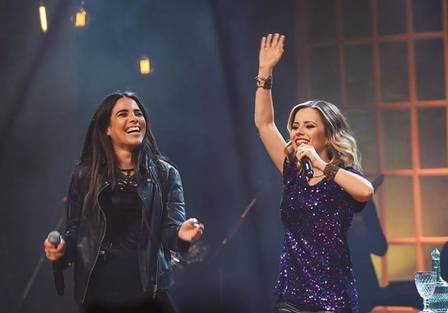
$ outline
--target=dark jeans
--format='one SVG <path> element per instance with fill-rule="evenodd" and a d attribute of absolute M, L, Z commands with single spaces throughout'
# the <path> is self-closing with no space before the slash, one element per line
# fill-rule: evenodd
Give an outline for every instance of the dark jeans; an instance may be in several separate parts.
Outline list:
<path fill-rule="evenodd" d="M 139 303 L 121 304 L 116 304 L 112 305 L 103 303 L 87 303 L 80 306 L 80 313 L 179 313 L 176 307 L 169 294 L 165 292 L 159 292 L 154 300 L 152 299 L 143 300 Z"/>
<path fill-rule="evenodd" d="M 307 308 L 301 308 L 283 299 L 279 299 L 276 303 L 274 307 L 273 313 L 331 313 L 333 312 L 322 310 L 311 310 Z"/>

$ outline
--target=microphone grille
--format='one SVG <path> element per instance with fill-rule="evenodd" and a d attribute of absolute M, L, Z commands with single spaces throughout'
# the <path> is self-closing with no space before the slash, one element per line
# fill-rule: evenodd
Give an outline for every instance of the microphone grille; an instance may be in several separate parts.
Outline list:
<path fill-rule="evenodd" d="M 57 231 L 53 231 L 49 233 L 48 237 L 48 241 L 52 244 L 58 246 L 61 241 L 61 236 L 59 232 Z"/>

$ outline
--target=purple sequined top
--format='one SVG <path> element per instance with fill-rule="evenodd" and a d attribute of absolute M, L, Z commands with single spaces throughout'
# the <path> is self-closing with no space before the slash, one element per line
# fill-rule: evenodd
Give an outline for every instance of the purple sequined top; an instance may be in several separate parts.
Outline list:
<path fill-rule="evenodd" d="M 310 310 L 324 310 L 339 313 L 357 312 L 357 292 L 355 286 L 346 235 L 348 229 L 352 221 L 353 213 L 361 210 L 365 204 L 356 201 L 336 183 L 325 179 L 313 186 L 309 185 L 304 175 L 299 174 L 295 164 L 285 161 L 283 174 L 284 192 L 281 207 L 281 216 L 285 231 L 282 252 L 280 258 L 280 271 L 276 285 L 276 291 L 280 297 L 300 307 Z M 349 167 L 345 169 L 359 174 L 355 169 Z"/>

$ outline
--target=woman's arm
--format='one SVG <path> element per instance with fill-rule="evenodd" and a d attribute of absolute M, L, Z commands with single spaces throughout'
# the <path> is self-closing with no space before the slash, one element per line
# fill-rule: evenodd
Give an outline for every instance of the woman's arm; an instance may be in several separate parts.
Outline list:
<path fill-rule="evenodd" d="M 164 247 L 177 252 L 187 252 L 178 250 L 183 247 L 181 246 L 179 241 L 178 232 L 181 226 L 185 221 L 186 218 L 183 188 L 179 172 L 174 167 L 170 166 L 168 170 L 168 174 L 165 182 L 162 183 L 163 187 L 166 192 L 166 197 L 163 210 L 161 231 L 162 229 L 162 243 Z"/>
<path fill-rule="evenodd" d="M 85 193 L 84 188 L 82 186 L 84 181 L 83 174 L 84 174 L 80 168 L 76 168 L 72 176 L 67 197 L 66 208 L 66 228 L 64 233 L 64 237 L 67 246 L 65 254 L 61 261 L 66 267 L 76 260 L 76 255 L 78 236 L 78 231 L 82 216 L 82 206 L 84 201 Z"/>
<path fill-rule="evenodd" d="M 340 186 L 353 198 L 359 202 L 366 202 L 370 200 L 374 194 L 374 190 L 372 184 L 368 180 L 361 176 L 355 173 L 349 171 L 342 168 L 337 168 L 337 172 L 333 179 L 336 183 Z M 302 160 L 303 157 L 307 157 L 312 163 L 312 166 L 325 174 L 325 168 L 328 166 L 334 166 L 330 164 L 330 165 L 321 158 L 313 146 L 305 144 L 301 144 L 296 152 L 296 156 L 298 160 Z"/>
<path fill-rule="evenodd" d="M 276 126 L 274 122 L 274 113 L 271 89 L 266 89 L 262 87 L 257 87 L 255 98 L 255 124 L 259 132 L 260 137 L 266 149 L 274 164 L 281 173 L 283 171 L 284 149 L 286 143 Z M 285 36 L 277 34 L 270 34 L 266 37 L 262 37 L 259 56 L 259 66 L 258 79 L 267 79 L 272 76 L 273 69 L 282 58 Z"/>
<path fill-rule="evenodd" d="M 186 219 L 183 189 L 179 172 L 174 167 L 170 167 L 166 184 L 167 195 L 164 212 L 162 219 L 162 242 L 164 247 L 182 254 L 187 253 L 190 243 L 198 239 L 203 235 L 204 226 L 195 218 Z"/>
<path fill-rule="evenodd" d="M 374 191 L 373 187 L 369 181 L 363 177 L 357 174 L 344 169 L 340 168 L 334 177 L 334 181 L 356 200 L 359 202 L 367 202 L 373 197 Z"/>
<path fill-rule="evenodd" d="M 354 199 L 359 202 L 367 202 L 373 197 L 374 191 L 372 184 L 365 178 L 357 174 L 339 167 L 333 179 L 336 183 L 340 186 Z M 320 159 L 321 162 L 316 162 L 312 164 L 315 166 L 321 171 L 325 173 L 325 168 L 328 164 Z"/>
<path fill-rule="evenodd" d="M 62 268 L 66 268 L 68 266 L 75 260 L 78 230 L 81 218 L 82 203 L 84 196 L 82 192 L 81 183 L 82 185 L 81 171 L 79 167 L 76 167 L 72 174 L 67 197 L 65 201 L 66 211 L 66 228 L 61 243 L 56 247 L 49 243 L 47 238 L 44 242 L 44 247 L 47 258 L 51 261 L 56 261 L 60 263 Z"/>

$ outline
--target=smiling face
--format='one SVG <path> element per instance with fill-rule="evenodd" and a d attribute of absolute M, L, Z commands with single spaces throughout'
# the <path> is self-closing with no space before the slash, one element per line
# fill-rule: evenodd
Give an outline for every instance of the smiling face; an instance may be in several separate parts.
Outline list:
<path fill-rule="evenodd" d="M 327 140 L 325 132 L 325 126 L 320 113 L 314 108 L 309 107 L 298 110 L 291 125 L 290 135 L 290 139 L 295 150 L 302 144 L 312 145 L 316 151 L 324 160 L 327 159 L 326 150 L 328 140 Z"/>
<path fill-rule="evenodd" d="M 109 136 L 115 149 L 117 148 L 126 149 L 131 151 L 141 144 L 146 132 L 146 121 L 138 105 L 132 98 L 124 97 L 118 99 L 112 110 L 109 123 L 106 132 L 107 136 Z"/>

